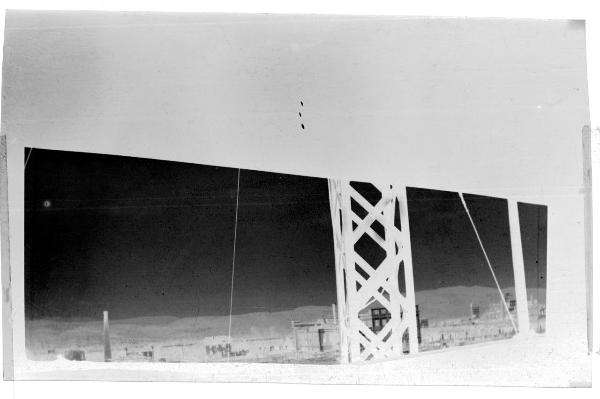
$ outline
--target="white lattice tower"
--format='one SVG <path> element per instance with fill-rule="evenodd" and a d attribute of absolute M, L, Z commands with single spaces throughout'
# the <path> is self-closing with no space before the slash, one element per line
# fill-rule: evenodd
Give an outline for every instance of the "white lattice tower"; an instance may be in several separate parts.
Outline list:
<path fill-rule="evenodd" d="M 418 349 L 416 312 L 412 268 L 409 226 L 405 187 L 381 186 L 337 180 L 329 180 L 329 188 L 336 261 L 336 271 L 342 362 L 351 362 L 398 357 L 403 354 L 403 336 L 408 335 L 408 353 L 416 353 Z M 376 301 L 389 312 L 391 319 L 380 331 L 375 332 L 361 319 L 361 315 Z M 370 243 L 371 247 L 384 254 L 383 260 L 365 259 L 368 254 L 361 245 L 362 241 Z M 404 294 L 399 285 L 399 272 L 404 281 Z M 366 195 L 364 187 L 368 187 L 371 195 Z"/>

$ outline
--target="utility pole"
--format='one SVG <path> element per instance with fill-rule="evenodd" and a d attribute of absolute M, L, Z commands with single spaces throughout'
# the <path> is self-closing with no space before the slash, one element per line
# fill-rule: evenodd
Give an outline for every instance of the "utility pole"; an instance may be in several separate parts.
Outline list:
<path fill-rule="evenodd" d="M 108 311 L 104 311 L 103 314 L 103 322 L 104 344 L 104 360 L 105 362 L 109 362 L 112 360 L 111 351 L 109 328 Z"/>

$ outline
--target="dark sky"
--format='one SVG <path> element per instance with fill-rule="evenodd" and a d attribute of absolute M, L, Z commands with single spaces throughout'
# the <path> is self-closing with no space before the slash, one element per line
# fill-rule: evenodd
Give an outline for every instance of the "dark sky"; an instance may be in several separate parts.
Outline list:
<path fill-rule="evenodd" d="M 109 309 L 113 319 L 153 315 L 193 316 L 198 315 L 223 315 L 229 312 L 236 195 L 237 169 L 125 157 L 33 149 L 26 166 L 25 271 L 26 317 L 84 318 L 95 317 L 104 309 Z M 325 179 L 241 170 L 233 313 L 282 310 L 308 305 L 327 305 L 336 302 L 334 260 L 327 183 Z M 417 290 L 457 285 L 493 286 L 493 281 L 457 193 L 410 188 L 408 192 L 415 284 Z M 487 197 L 465 196 L 502 286 L 513 286 L 506 201 Z M 524 205 L 520 207 L 528 285 L 537 285 L 541 274 L 545 279 L 545 241 L 546 209 L 542 207 Z"/>
<path fill-rule="evenodd" d="M 417 290 L 457 285 L 466 285 L 496 286 L 494 282 L 468 217 L 457 193 L 426 189 L 408 188 L 407 194 L 410 223 L 415 285 Z M 505 199 L 463 194 L 466 201 L 501 287 L 514 286 L 514 282 L 507 203 Z M 527 287 L 539 287 L 540 279 L 545 285 L 546 261 L 546 207 L 519 203 L 519 212 Z"/>

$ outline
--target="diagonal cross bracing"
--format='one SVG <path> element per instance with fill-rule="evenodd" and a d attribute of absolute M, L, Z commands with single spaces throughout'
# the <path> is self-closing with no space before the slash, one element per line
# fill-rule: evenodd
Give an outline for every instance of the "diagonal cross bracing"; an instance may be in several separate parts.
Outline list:
<path fill-rule="evenodd" d="M 406 353 L 418 352 L 415 297 L 413 280 L 408 215 L 406 204 L 406 188 L 387 185 L 374 186 L 381 196 L 375 204 L 371 204 L 359 188 L 353 187 L 349 181 L 336 180 L 330 179 L 329 190 L 336 262 L 336 275 L 338 298 L 338 315 L 340 324 L 341 354 L 342 363 L 399 357 Z M 392 316 L 389 322 L 378 331 L 373 331 L 361 319 L 376 302 Z M 356 244 L 365 236 L 370 237 L 372 245 L 376 246 L 386 255 L 379 265 L 368 260 L 368 254 L 362 253 Z M 351 205 L 353 199 L 367 214 L 362 216 L 353 211 Z M 399 272 L 403 274 L 406 287 L 403 294 L 398 283 Z M 382 235 L 372 227 L 376 221 L 384 228 Z M 394 220 L 398 215 L 400 219 L 400 226 L 395 226 Z M 403 337 L 408 337 L 408 344 L 405 346 Z M 400 207 L 394 207 L 397 201 Z"/>

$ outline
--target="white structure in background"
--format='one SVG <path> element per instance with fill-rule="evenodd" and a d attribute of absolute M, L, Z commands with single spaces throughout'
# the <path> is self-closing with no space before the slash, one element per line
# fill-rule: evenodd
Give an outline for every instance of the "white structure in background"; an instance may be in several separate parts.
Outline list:
<path fill-rule="evenodd" d="M 408 212 L 405 186 L 367 184 L 333 179 L 329 179 L 329 193 L 336 261 L 336 279 L 340 336 L 340 357 L 342 363 L 391 358 L 418 352 L 417 321 Z M 508 204 L 511 243 L 517 303 L 527 303 L 525 278 L 517 202 L 509 199 Z M 392 316 L 382 329 L 375 332 L 358 316 L 376 300 Z M 365 259 L 357 243 L 362 240 L 371 241 L 383 251 L 385 257 L 381 262 Z M 517 306 L 518 334 L 529 333 L 528 306 Z M 406 334 L 408 338 L 408 352 L 403 347 L 403 338 Z M 404 282 L 404 291 L 399 285 L 399 272 Z M 494 274 L 492 266 L 488 261 L 490 271 Z M 472 225 L 479 239 L 475 224 Z M 482 242 L 481 247 L 485 255 L 485 249 Z"/>

